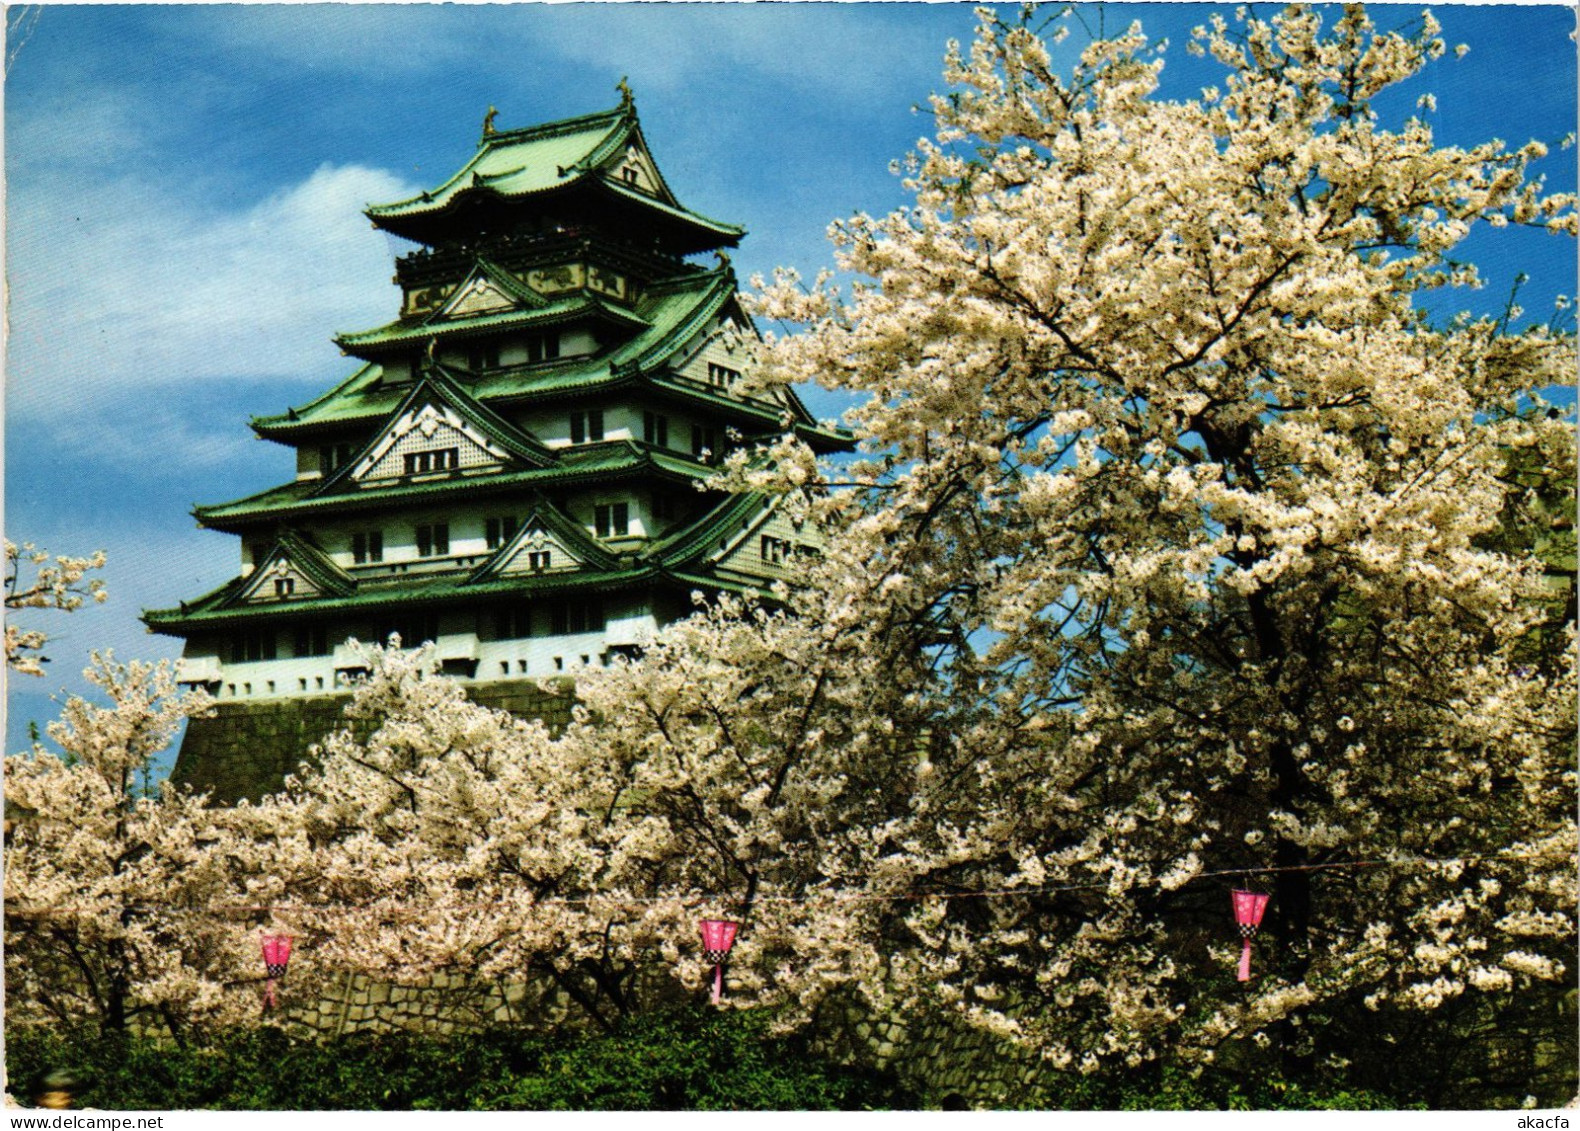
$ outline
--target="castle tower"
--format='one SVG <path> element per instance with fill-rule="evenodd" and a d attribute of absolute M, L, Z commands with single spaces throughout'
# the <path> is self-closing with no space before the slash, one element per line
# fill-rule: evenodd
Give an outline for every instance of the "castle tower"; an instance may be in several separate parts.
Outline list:
<path fill-rule="evenodd" d="M 240 574 L 211 593 L 143 616 L 151 630 L 185 638 L 180 677 L 217 695 L 217 716 L 191 722 L 174 775 L 227 801 L 273 786 L 319 736 L 338 725 L 344 689 L 360 667 L 346 640 L 434 642 L 443 672 L 467 682 L 475 700 L 528 712 L 543 705 L 536 683 L 638 648 L 654 629 L 691 611 L 691 592 L 755 591 L 790 575 L 795 555 L 813 541 L 762 495 L 729 495 L 706 486 L 714 465 L 734 446 L 793 429 L 822 452 L 849 447 L 846 435 L 819 427 L 793 393 L 747 395 L 739 386 L 756 341 L 724 249 L 745 233 L 683 207 L 656 168 L 628 92 L 615 110 L 521 129 L 494 131 L 491 110 L 475 155 L 450 180 L 412 199 L 366 210 L 374 225 L 423 246 L 395 261 L 401 312 L 390 324 L 334 338 L 361 366 L 317 399 L 250 423 L 257 435 L 295 450 L 295 479 L 237 501 L 195 508 L 200 525 L 239 537 Z"/>

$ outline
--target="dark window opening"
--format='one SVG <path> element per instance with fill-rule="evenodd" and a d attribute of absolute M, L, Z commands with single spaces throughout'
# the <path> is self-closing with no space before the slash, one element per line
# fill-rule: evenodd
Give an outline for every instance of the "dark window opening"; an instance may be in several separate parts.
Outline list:
<path fill-rule="evenodd" d="M 525 341 L 528 363 L 535 363 L 554 360 L 560 358 L 560 340 L 558 334 L 540 334 L 527 337 Z"/>
<path fill-rule="evenodd" d="M 295 630 L 293 644 L 293 656 L 299 658 L 326 655 L 330 653 L 327 629 L 323 626 L 303 625 Z"/>
<path fill-rule="evenodd" d="M 571 439 L 573 443 L 598 442 L 604 439 L 604 420 L 602 410 L 591 410 L 585 413 L 573 413 L 570 418 Z"/>
<path fill-rule="evenodd" d="M 629 533 L 629 503 L 620 502 L 611 504 L 599 504 L 595 506 L 595 529 L 598 538 L 622 537 Z"/>
<path fill-rule="evenodd" d="M 498 342 L 481 345 L 474 345 L 469 347 L 467 357 L 467 368 L 474 373 L 478 373 L 488 370 L 500 368 L 500 348 Z"/>
<path fill-rule="evenodd" d="M 524 603 L 496 606 L 492 616 L 493 638 L 497 640 L 519 639 L 530 638 L 533 634 L 533 621 L 531 605 Z"/>
<path fill-rule="evenodd" d="M 272 630 L 245 630 L 234 634 L 231 643 L 232 662 L 251 662 L 276 659 L 276 639 Z"/>
<path fill-rule="evenodd" d="M 449 535 L 447 523 L 422 524 L 416 527 L 416 542 L 418 557 L 443 556 L 449 554 Z"/>
<path fill-rule="evenodd" d="M 377 635 L 379 644 L 386 643 L 391 633 L 400 635 L 402 648 L 414 648 L 425 642 L 436 642 L 439 636 L 438 617 L 436 613 L 410 613 L 398 617 L 388 623 Z"/>
<path fill-rule="evenodd" d="M 485 539 L 488 549 L 496 549 L 511 539 L 515 534 L 518 528 L 517 519 L 513 516 L 485 518 Z"/>
<path fill-rule="evenodd" d="M 382 531 L 355 532 L 352 536 L 352 553 L 355 564 L 377 563 L 383 560 Z"/>
<path fill-rule="evenodd" d="M 319 449 L 320 468 L 322 472 L 326 476 L 350 462 L 352 451 L 352 445 L 348 442 L 334 444 L 322 445 Z"/>
<path fill-rule="evenodd" d="M 453 470 L 458 467 L 458 448 L 453 447 L 404 454 L 404 474 L 409 475 L 440 471 Z"/>
<path fill-rule="evenodd" d="M 669 420 L 667 416 L 650 412 L 644 412 L 644 439 L 647 443 L 661 447 L 667 447 Z"/>
<path fill-rule="evenodd" d="M 558 635 L 597 631 L 602 631 L 606 625 L 602 603 L 596 600 L 566 602 L 554 607 L 552 614 L 552 632 Z"/>
<path fill-rule="evenodd" d="M 714 428 L 700 425 L 692 425 L 692 454 L 700 459 L 705 458 L 710 462 L 718 460 L 721 455 L 717 432 Z"/>

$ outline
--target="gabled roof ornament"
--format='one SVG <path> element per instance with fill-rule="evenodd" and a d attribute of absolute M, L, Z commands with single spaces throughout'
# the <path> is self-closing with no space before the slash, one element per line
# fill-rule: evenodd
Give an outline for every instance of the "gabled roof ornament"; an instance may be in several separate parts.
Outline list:
<path fill-rule="evenodd" d="M 490 105 L 484 117 L 482 128 L 482 140 L 486 141 L 490 137 L 496 133 L 494 122 L 498 114 L 497 110 L 494 106 Z"/>
<path fill-rule="evenodd" d="M 621 95 L 621 105 L 622 109 L 630 109 L 634 104 L 634 97 L 631 89 L 628 83 L 628 76 L 622 76 L 621 80 L 616 84 L 617 89 Z"/>

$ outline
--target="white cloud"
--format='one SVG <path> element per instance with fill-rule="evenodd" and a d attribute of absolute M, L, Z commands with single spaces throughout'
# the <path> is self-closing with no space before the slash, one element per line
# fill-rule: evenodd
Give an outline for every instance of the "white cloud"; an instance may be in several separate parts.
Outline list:
<path fill-rule="evenodd" d="M 13 419 L 45 419 L 80 413 L 98 399 L 135 388 L 253 377 L 292 379 L 318 389 L 349 370 L 327 339 L 336 331 L 365 328 L 393 317 L 397 298 L 388 284 L 391 245 L 360 213 L 366 203 L 404 198 L 417 190 L 385 170 L 325 164 L 300 184 L 228 211 L 195 204 L 152 184 L 128 179 L 94 183 L 47 175 L 13 186 L 9 202 L 7 408 Z"/>

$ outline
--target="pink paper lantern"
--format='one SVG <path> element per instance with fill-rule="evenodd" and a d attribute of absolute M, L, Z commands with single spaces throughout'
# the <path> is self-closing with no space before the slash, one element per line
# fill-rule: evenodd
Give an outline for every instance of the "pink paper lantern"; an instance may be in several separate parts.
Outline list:
<path fill-rule="evenodd" d="M 265 1008 L 274 1008 L 277 1004 L 275 990 L 277 980 L 285 976 L 289 961 L 292 944 L 292 937 L 284 934 L 263 935 L 261 942 L 267 977 L 265 996 Z"/>
<path fill-rule="evenodd" d="M 712 1001 L 716 1006 L 722 998 L 722 966 L 731 948 L 740 924 L 734 920 L 701 920 L 699 925 L 703 941 L 705 961 L 714 965 L 714 979 L 712 993 Z"/>
<path fill-rule="evenodd" d="M 1250 975 L 1251 939 L 1257 932 L 1270 896 L 1266 894 L 1237 889 L 1232 892 L 1235 918 L 1243 943 L 1238 969 L 1238 981 L 1249 981 Z"/>

